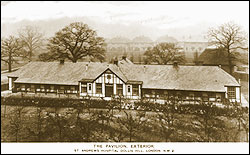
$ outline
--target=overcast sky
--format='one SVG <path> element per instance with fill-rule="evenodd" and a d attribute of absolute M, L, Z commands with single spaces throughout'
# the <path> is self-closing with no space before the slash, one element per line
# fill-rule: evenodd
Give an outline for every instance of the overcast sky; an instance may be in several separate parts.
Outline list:
<path fill-rule="evenodd" d="M 154 28 L 158 30 L 175 29 L 182 29 L 205 23 L 209 26 L 215 26 L 229 21 L 233 21 L 243 27 L 247 32 L 249 28 L 249 2 L 233 2 L 229 1 L 215 2 L 167 2 L 161 1 L 155 2 L 151 1 L 149 2 L 145 1 L 129 2 L 122 1 L 118 2 L 100 1 L 101 2 L 81 1 L 69 2 L 65 1 L 49 2 L 40 2 L 36 1 L 28 2 L 17 1 L 19 2 L 1 2 L 1 22 L 4 24 L 14 24 L 24 20 L 35 21 L 42 20 L 47 21 L 66 17 L 73 18 L 86 17 L 102 24 L 119 24 L 125 26 L 130 26 L 134 24 L 139 24 L 139 25 Z"/>

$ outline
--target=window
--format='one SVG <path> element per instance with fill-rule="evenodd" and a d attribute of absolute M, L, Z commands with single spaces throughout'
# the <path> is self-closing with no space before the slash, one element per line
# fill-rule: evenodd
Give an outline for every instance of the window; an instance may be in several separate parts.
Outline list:
<path fill-rule="evenodd" d="M 216 99 L 216 93 L 211 93 L 213 92 L 209 93 L 209 101 L 215 101 Z"/>
<path fill-rule="evenodd" d="M 202 97 L 201 92 L 196 92 L 195 95 L 195 100 L 201 100 L 201 95 Z"/>
<path fill-rule="evenodd" d="M 90 82 L 88 85 L 88 90 L 91 91 L 92 89 L 92 84 Z"/>
<path fill-rule="evenodd" d="M 96 83 L 96 94 L 102 94 L 102 83 Z"/>
<path fill-rule="evenodd" d="M 55 86 L 51 85 L 50 88 L 50 92 L 55 92 Z"/>
<path fill-rule="evenodd" d="M 117 86 L 117 92 L 116 90 L 117 95 L 123 95 L 123 85 L 121 84 L 117 84 L 116 88 Z"/>
<path fill-rule="evenodd" d="M 194 93 L 190 93 L 189 95 L 189 99 L 194 100 Z"/>
<path fill-rule="evenodd" d="M 21 90 L 24 91 L 25 91 L 25 84 L 21 84 Z"/>
<path fill-rule="evenodd" d="M 228 96 L 228 98 L 231 99 L 235 99 L 236 97 L 236 91 L 235 87 L 228 87 L 228 92 L 227 90 Z"/>
<path fill-rule="evenodd" d="M 70 89 L 72 93 L 77 93 L 77 91 L 76 86 L 70 86 Z"/>
<path fill-rule="evenodd" d="M 35 92 L 35 85 L 32 84 L 31 87 L 31 92 Z"/>
<path fill-rule="evenodd" d="M 131 91 L 131 86 L 128 86 L 128 93 L 132 92 Z"/>
<path fill-rule="evenodd" d="M 60 86 L 58 92 L 60 93 L 64 93 L 64 86 Z"/>
<path fill-rule="evenodd" d="M 16 90 L 19 91 L 20 91 L 21 87 L 20 89 L 20 84 L 15 84 Z"/>
<path fill-rule="evenodd" d="M 36 91 L 40 92 L 40 85 L 36 85 Z"/>
<path fill-rule="evenodd" d="M 86 83 L 82 83 L 81 86 L 81 93 L 87 93 L 87 84 Z"/>
<path fill-rule="evenodd" d="M 30 84 L 27 84 L 26 87 L 26 89 L 29 93 L 30 91 Z"/>
<path fill-rule="evenodd" d="M 107 75 L 107 79 L 111 79 L 111 75 Z"/>
<path fill-rule="evenodd" d="M 208 94 L 206 93 L 202 93 L 202 97 L 203 101 L 208 101 Z"/>
<path fill-rule="evenodd" d="M 42 92 L 46 91 L 45 90 L 45 86 L 43 85 L 40 86 Z"/>

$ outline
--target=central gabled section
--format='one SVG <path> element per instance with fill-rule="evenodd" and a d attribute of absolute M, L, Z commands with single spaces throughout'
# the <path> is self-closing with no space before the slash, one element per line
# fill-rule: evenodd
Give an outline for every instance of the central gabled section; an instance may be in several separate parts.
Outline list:
<path fill-rule="evenodd" d="M 118 95 L 120 96 L 124 96 L 125 94 L 125 90 L 126 84 L 125 86 L 125 81 L 118 76 L 117 73 L 116 73 L 109 68 L 107 68 L 107 69 L 94 79 L 82 79 L 80 82 L 80 88 L 81 92 L 80 95 L 82 96 L 86 96 L 105 97 L 110 97 Z"/>

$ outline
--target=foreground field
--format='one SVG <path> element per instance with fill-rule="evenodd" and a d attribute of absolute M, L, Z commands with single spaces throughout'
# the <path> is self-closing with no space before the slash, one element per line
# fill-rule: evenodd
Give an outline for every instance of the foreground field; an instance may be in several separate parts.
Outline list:
<path fill-rule="evenodd" d="M 160 142 L 204 142 L 208 141 L 215 142 L 238 142 L 247 141 L 246 133 L 242 126 L 239 127 L 236 119 L 223 117 L 215 117 L 208 122 L 204 122 L 204 119 L 196 115 L 186 114 L 163 114 L 159 112 L 147 112 L 132 110 L 122 110 L 94 109 L 64 108 L 42 107 L 44 108 L 13 106 L 1 105 L 1 141 L 4 142 L 80 142 Z"/>

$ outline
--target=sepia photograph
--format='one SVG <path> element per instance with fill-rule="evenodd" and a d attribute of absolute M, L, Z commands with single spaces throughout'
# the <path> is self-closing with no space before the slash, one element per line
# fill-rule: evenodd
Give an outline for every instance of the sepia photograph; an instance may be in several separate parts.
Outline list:
<path fill-rule="evenodd" d="M 3 153 L 77 153 L 119 154 L 130 153 L 152 153 L 156 154 L 179 153 L 249 153 L 249 18 L 249 1 L 99 1 L 1 1 L 1 144 Z"/>

